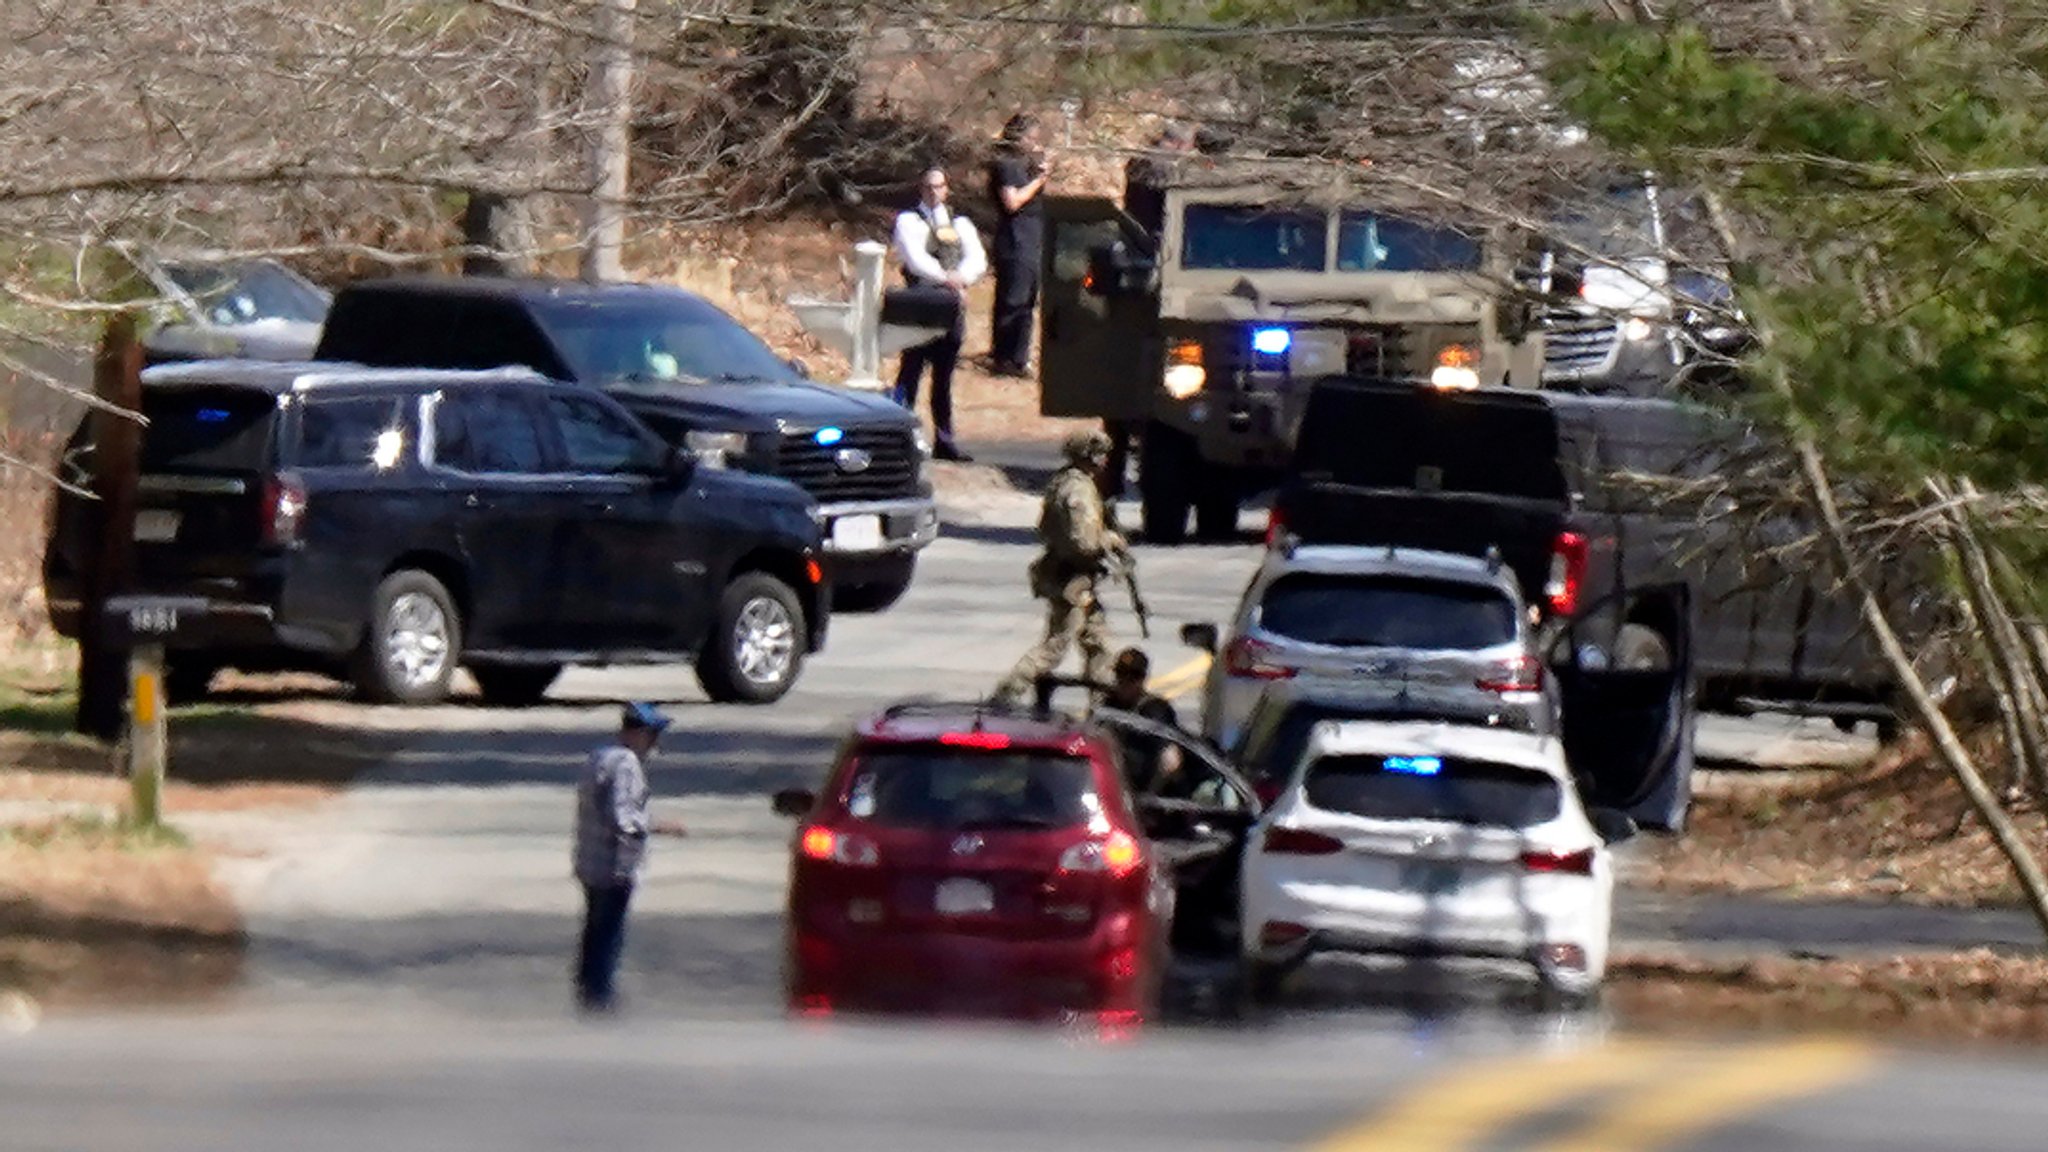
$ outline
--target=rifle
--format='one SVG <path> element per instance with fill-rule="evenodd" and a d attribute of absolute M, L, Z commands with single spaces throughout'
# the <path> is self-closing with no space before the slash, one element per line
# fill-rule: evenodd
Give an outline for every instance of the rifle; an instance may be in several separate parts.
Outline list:
<path fill-rule="evenodd" d="M 1109 570 L 1119 577 L 1127 591 L 1140 627 L 1141 638 L 1149 639 L 1149 610 L 1141 594 L 1137 579 L 1135 558 L 1125 547 L 1108 556 Z M 1121 533 L 1117 520 L 1116 508 L 1114 502 L 1104 501 L 1104 522 L 1111 531 Z"/>

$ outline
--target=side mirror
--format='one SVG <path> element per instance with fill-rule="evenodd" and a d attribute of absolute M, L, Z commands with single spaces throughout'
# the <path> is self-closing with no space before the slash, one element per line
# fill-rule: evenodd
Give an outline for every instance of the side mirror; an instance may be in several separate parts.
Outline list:
<path fill-rule="evenodd" d="M 1628 814 L 1615 809 L 1597 808 L 1588 813 L 1596 831 L 1608 846 L 1634 838 L 1639 828 Z"/>
<path fill-rule="evenodd" d="M 805 815 L 816 805 L 816 794 L 808 790 L 793 788 L 777 791 L 772 798 L 773 811 L 776 815 L 791 818 L 799 818 Z"/>
<path fill-rule="evenodd" d="M 1220 644 L 1220 638 L 1217 626 L 1212 623 L 1191 623 L 1181 626 L 1180 637 L 1183 644 L 1212 654 L 1216 652 Z"/>

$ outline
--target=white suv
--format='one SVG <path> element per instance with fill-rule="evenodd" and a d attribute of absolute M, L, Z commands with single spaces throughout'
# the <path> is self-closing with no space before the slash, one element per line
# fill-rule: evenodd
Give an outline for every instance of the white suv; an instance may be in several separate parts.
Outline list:
<path fill-rule="evenodd" d="M 1319 723 L 1284 788 L 1248 841 L 1244 859 L 1241 911 L 1245 971 L 1254 996 L 1271 998 L 1289 971 L 1318 952 L 1522 960 L 1532 965 L 1545 991 L 1568 1003 L 1590 997 L 1600 986 L 1608 957 L 1614 872 L 1607 845 L 1631 835 L 1633 827 L 1621 813 L 1601 812 L 1596 823 L 1581 805 L 1559 740 L 1539 735 L 1438 723 L 1355 721 Z"/>
<path fill-rule="evenodd" d="M 1546 708 L 1544 666 L 1533 650 L 1533 625 L 1514 573 L 1495 558 L 1379 546 L 1289 546 L 1271 551 L 1249 583 L 1226 636 L 1219 637 L 1212 625 L 1192 625 L 1182 631 L 1187 642 L 1217 652 L 1205 686 L 1202 731 L 1220 747 L 1231 748 L 1265 688 L 1282 679 L 1327 679 L 1379 690 L 1413 689 L 1439 698 L 1469 694 L 1477 705 Z"/>

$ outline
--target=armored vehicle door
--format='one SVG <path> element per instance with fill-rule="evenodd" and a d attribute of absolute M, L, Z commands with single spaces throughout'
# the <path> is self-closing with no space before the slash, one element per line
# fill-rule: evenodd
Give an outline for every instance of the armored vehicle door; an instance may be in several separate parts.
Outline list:
<path fill-rule="evenodd" d="M 1047 199 L 1048 234 L 1044 250 L 1040 351 L 1041 413 L 1047 416 L 1132 419 L 1148 416 L 1153 393 L 1159 383 L 1155 242 L 1107 198 L 1055 197 Z"/>

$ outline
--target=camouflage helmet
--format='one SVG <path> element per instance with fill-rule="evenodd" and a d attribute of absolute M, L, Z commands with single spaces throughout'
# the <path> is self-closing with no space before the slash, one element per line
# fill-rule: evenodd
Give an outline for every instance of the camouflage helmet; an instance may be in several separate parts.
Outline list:
<path fill-rule="evenodd" d="M 1111 440 L 1105 432 L 1096 429 L 1075 432 L 1066 437 L 1062 445 L 1063 456 L 1069 461 L 1075 463 L 1097 462 L 1106 459 L 1112 450 Z"/>

